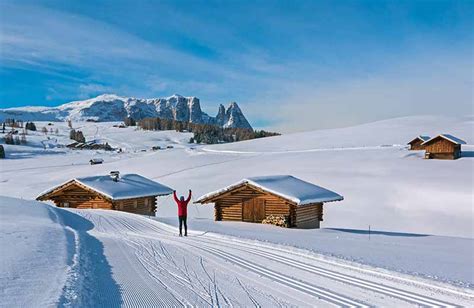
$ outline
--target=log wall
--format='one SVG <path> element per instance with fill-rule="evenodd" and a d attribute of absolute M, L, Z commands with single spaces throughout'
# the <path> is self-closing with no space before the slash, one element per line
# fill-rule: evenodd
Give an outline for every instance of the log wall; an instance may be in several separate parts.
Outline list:
<path fill-rule="evenodd" d="M 156 208 L 156 197 L 142 197 L 144 198 L 139 198 L 127 199 L 113 202 L 113 208 L 116 210 L 132 213 L 146 215 L 154 215 Z"/>
<path fill-rule="evenodd" d="M 418 139 L 417 140 L 412 142 L 411 144 L 410 142 L 410 150 L 424 150 L 424 146 L 422 146 L 420 145 L 424 142 L 422 140 Z"/>
<path fill-rule="evenodd" d="M 290 216 L 290 220 L 292 215 L 291 206 L 283 199 L 273 195 L 257 191 L 249 187 L 247 187 L 233 193 L 225 195 L 215 201 L 215 208 L 214 212 L 215 216 L 215 220 L 219 221 L 223 220 L 230 221 L 243 221 L 243 207 L 242 209 L 243 202 L 256 198 L 264 200 L 265 206 L 265 215 L 279 215 Z"/>
<path fill-rule="evenodd" d="M 90 191 L 84 189 L 76 185 L 71 185 L 66 188 L 60 191 L 53 196 L 51 198 L 58 207 L 66 207 L 84 209 L 112 209 L 113 207 L 111 201 L 101 197 L 101 196 Z"/>
<path fill-rule="evenodd" d="M 461 150 L 460 145 L 454 144 L 451 142 L 442 138 L 440 138 L 426 145 L 425 148 L 427 154 L 427 158 L 444 159 L 456 159 L 460 157 Z"/>
<path fill-rule="evenodd" d="M 320 223 L 323 219 L 323 203 L 316 203 L 314 204 L 296 207 L 296 211 L 295 226 L 299 228 L 319 228 Z"/>

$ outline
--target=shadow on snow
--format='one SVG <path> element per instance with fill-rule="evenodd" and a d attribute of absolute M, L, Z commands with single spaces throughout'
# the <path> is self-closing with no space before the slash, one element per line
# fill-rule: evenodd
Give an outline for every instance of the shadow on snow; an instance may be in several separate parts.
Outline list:
<path fill-rule="evenodd" d="M 462 159 L 464 157 L 474 158 L 474 151 L 461 151 L 461 155 Z"/>
<path fill-rule="evenodd" d="M 371 230 L 369 233 L 369 230 L 352 229 L 334 228 L 325 228 L 325 229 L 351 233 L 356 234 L 369 235 L 383 235 L 387 236 L 408 237 L 426 237 L 430 235 L 423 234 L 407 233 L 397 232 L 393 232 L 383 231 Z"/>
<path fill-rule="evenodd" d="M 59 303 L 59 307 L 70 306 L 109 307 L 120 307 L 123 303 L 119 286 L 112 277 L 112 268 L 108 262 L 104 254 L 104 246 L 100 241 L 88 233 L 94 226 L 90 221 L 76 214 L 64 209 L 53 208 L 62 219 L 62 223 L 75 231 L 79 239 L 78 244 L 75 240 L 75 237 L 72 230 L 65 229 L 69 232 L 68 237 L 70 251 L 68 252 L 71 269 Z M 74 260 L 75 256 L 77 259 L 76 263 Z"/>

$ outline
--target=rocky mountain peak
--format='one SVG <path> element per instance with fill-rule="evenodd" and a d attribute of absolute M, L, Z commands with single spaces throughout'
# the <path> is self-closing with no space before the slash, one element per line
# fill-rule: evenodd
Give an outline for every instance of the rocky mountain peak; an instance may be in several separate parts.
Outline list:
<path fill-rule="evenodd" d="M 236 102 L 232 102 L 227 109 L 221 104 L 216 117 L 212 117 L 201 110 L 200 101 L 198 97 L 187 97 L 177 94 L 164 98 L 156 98 L 144 99 L 129 97 L 123 97 L 112 94 L 103 94 L 93 98 L 81 101 L 76 101 L 64 104 L 57 107 L 26 107 L 18 108 L 0 109 L 0 118 L 13 118 L 21 120 L 63 121 L 69 119 L 76 121 L 84 121 L 88 120 L 103 121 L 121 121 L 126 117 L 131 117 L 137 120 L 149 117 L 157 117 L 195 123 L 218 125 L 222 127 L 252 129 Z"/>

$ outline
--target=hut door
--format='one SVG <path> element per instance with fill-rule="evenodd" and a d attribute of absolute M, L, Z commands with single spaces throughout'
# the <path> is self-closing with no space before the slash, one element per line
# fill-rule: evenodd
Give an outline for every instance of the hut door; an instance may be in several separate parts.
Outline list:
<path fill-rule="evenodd" d="M 243 211 L 242 213 L 243 217 L 243 221 L 250 222 L 261 222 L 265 217 L 265 200 L 261 199 L 254 198 L 243 202 Z"/>

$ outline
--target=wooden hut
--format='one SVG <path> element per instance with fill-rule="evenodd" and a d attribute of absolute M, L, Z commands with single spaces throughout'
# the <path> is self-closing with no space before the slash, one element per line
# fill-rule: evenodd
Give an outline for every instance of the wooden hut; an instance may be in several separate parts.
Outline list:
<path fill-rule="evenodd" d="M 448 134 L 441 134 L 424 142 L 421 146 L 423 146 L 425 150 L 425 159 L 456 159 L 461 157 L 461 145 L 466 143 L 466 142 L 458 138 Z"/>
<path fill-rule="evenodd" d="M 411 147 L 408 149 L 413 150 L 424 150 L 424 148 L 421 144 L 430 139 L 430 137 L 428 136 L 420 136 L 422 135 L 418 136 L 409 142 L 408 145 Z"/>
<path fill-rule="evenodd" d="M 156 208 L 156 197 L 170 194 L 174 191 L 166 186 L 136 174 L 127 174 L 120 176 L 119 172 L 115 171 L 109 176 L 96 176 L 77 178 L 70 180 L 47 191 L 39 195 L 36 199 L 41 201 L 50 200 L 54 202 L 57 207 L 64 207 L 86 209 L 104 209 L 117 210 L 139 214 L 150 215 L 154 215 Z"/>
<path fill-rule="evenodd" d="M 306 228 L 319 228 L 320 223 L 323 219 L 323 203 L 327 202 L 344 200 L 342 196 L 336 193 L 323 188 L 288 175 L 280 176 L 268 176 L 247 178 L 224 188 L 207 194 L 199 198 L 195 203 L 214 203 L 214 208 L 215 220 L 220 221 L 239 221 L 260 223 L 270 215 L 275 216 L 283 216 L 288 221 L 287 225 L 291 227 Z"/>

